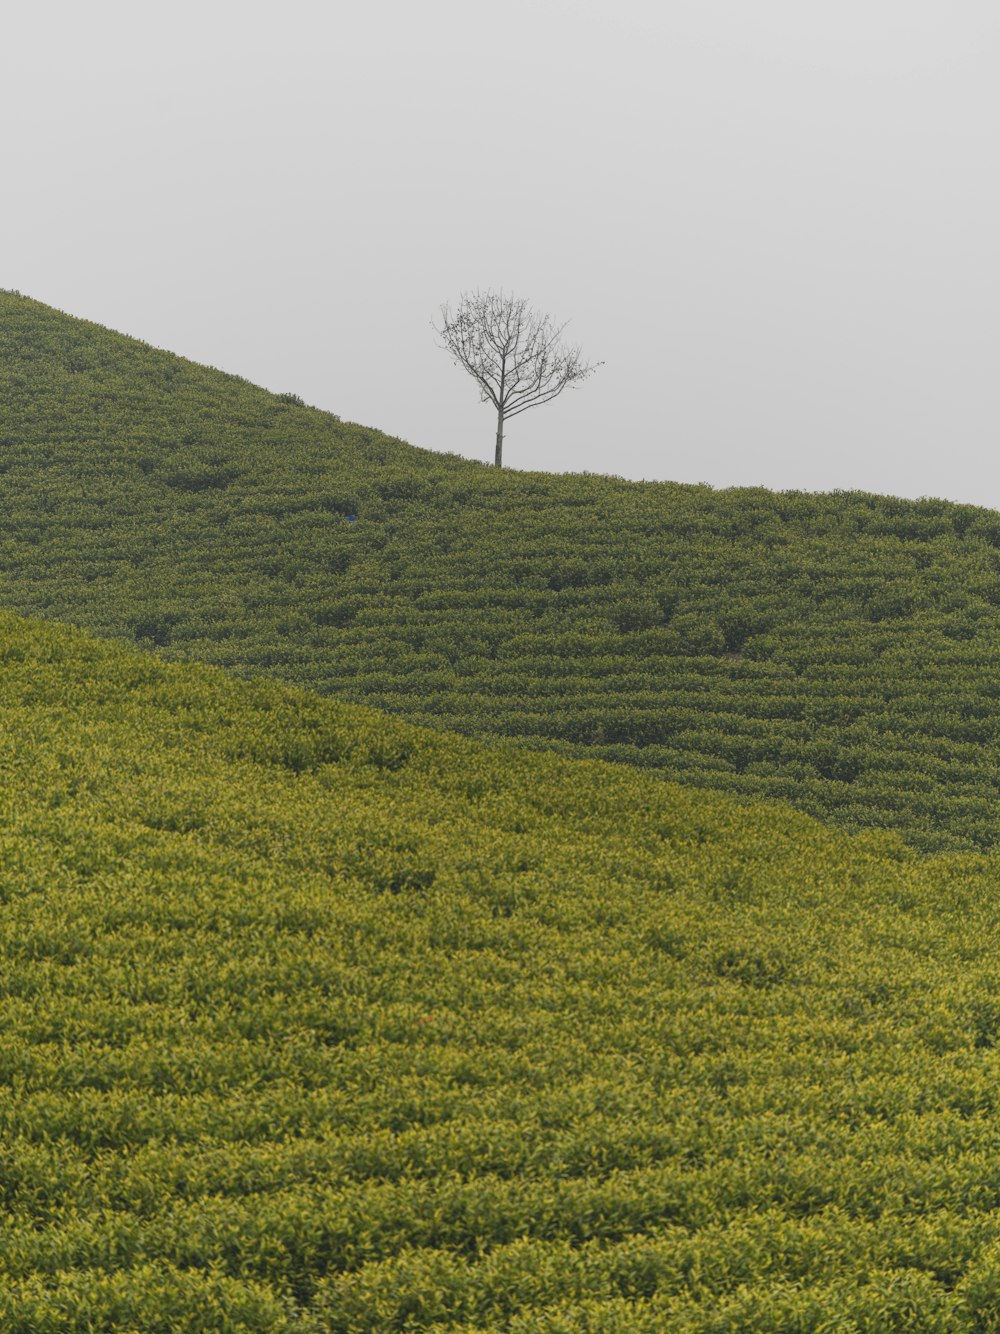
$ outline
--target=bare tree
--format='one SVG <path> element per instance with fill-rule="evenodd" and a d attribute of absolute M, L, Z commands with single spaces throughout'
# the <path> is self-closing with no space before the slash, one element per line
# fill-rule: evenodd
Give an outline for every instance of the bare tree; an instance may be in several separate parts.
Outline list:
<path fill-rule="evenodd" d="M 566 347 L 560 342 L 565 325 L 555 326 L 549 316 L 533 313 L 525 300 L 491 290 L 462 294 L 454 315 L 447 304 L 441 307 L 442 327 L 433 326 L 446 352 L 477 381 L 482 402 L 491 402 L 497 410 L 495 466 L 501 468 L 504 424 L 508 418 L 556 398 L 564 389 L 588 377 L 601 363 L 590 364 L 582 362 L 580 347 Z"/>

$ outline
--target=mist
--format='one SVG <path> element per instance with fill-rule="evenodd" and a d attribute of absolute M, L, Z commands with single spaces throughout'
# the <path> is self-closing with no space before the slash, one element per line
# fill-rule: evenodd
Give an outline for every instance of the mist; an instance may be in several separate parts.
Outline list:
<path fill-rule="evenodd" d="M 655 4 L 533 3 L 317 4 L 40 4 L 6 14 L 0 84 L 5 120 L 0 285 L 433 449 L 491 459 L 494 416 L 436 343 L 430 323 L 466 289 L 502 286 L 558 319 L 601 371 L 577 389 L 510 424 L 504 458 L 513 467 L 812 490 L 842 488 L 937 496 L 1000 507 L 1000 479 L 993 459 L 1000 409 L 995 340 L 1000 293 L 1000 188 L 993 162 L 999 100 L 1000 11 L 987 3 L 872 0 L 805 5 L 788 0 L 676 0 Z"/>

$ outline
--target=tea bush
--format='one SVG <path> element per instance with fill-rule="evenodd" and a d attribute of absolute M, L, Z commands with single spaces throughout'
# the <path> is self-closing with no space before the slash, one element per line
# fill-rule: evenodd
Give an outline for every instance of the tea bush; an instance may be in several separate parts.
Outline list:
<path fill-rule="evenodd" d="M 0 293 L 0 606 L 73 622 L 174 658 L 204 659 L 243 675 L 267 675 L 390 711 L 424 725 L 630 764 L 665 777 L 754 799 L 777 798 L 844 826 L 896 828 L 921 849 L 989 849 L 1000 833 L 997 658 L 1000 641 L 1000 515 L 970 506 L 850 493 L 811 495 L 502 471 L 422 450 L 89 324 L 9 293 Z"/>
<path fill-rule="evenodd" d="M 894 834 L 847 835 L 793 811 L 661 782 L 628 768 L 486 745 L 264 680 L 239 682 L 212 668 L 173 664 L 69 629 L 0 614 L 0 1330 L 460 1331 L 986 1330 L 1000 1319 L 1000 918 L 997 861 L 975 853 L 920 857 Z"/>

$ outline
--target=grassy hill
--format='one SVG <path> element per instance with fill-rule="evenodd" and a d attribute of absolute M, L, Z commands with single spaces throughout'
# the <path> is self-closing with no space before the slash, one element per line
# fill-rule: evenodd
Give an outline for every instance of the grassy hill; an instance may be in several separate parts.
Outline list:
<path fill-rule="evenodd" d="M 173 664 L 66 628 L 0 617 L 0 1329 L 45 1334 L 87 1330 L 527 1331 L 984 1331 L 1000 1326 L 1000 926 L 996 860 L 972 854 L 919 857 L 894 835 L 833 832 L 802 814 L 663 783 L 629 769 L 479 744 L 266 681 L 238 682 L 215 669 Z"/>
<path fill-rule="evenodd" d="M 77 623 L 179 657 L 205 659 L 242 674 L 268 674 L 442 728 L 630 763 L 664 776 L 745 796 L 779 798 L 850 827 L 889 826 L 923 849 L 989 849 L 999 837 L 1000 515 L 970 506 L 852 494 L 815 495 L 624 482 L 613 478 L 502 472 L 411 447 L 10 294 L 0 294 L 0 606 Z"/>

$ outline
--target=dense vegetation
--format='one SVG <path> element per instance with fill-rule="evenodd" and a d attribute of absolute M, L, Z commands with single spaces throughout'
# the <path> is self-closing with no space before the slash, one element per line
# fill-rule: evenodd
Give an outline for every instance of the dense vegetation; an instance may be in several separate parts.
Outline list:
<path fill-rule="evenodd" d="M 0 1178 L 0 1329 L 41 1334 L 103 1330 L 383 1331 L 434 1327 L 471 1331 L 818 1331 L 987 1330 L 1000 1328 L 1000 928 L 996 861 L 969 853 L 920 857 L 894 835 L 836 833 L 789 809 L 747 806 L 617 767 L 484 746 L 270 682 L 236 682 L 212 668 L 173 665 L 64 627 L 0 617 Z"/>
<path fill-rule="evenodd" d="M 503 472 L 419 450 L 264 391 L 8 293 L 0 298 L 0 606 L 71 621 L 174 655 L 207 659 L 243 674 L 266 673 L 469 735 L 497 734 L 646 767 L 661 775 L 753 797 L 776 797 L 851 826 L 892 826 L 921 848 L 990 848 L 1000 832 L 998 628 L 1000 623 L 1000 514 L 939 501 L 910 502 L 861 494 L 815 495 L 624 482 L 611 478 Z"/>

